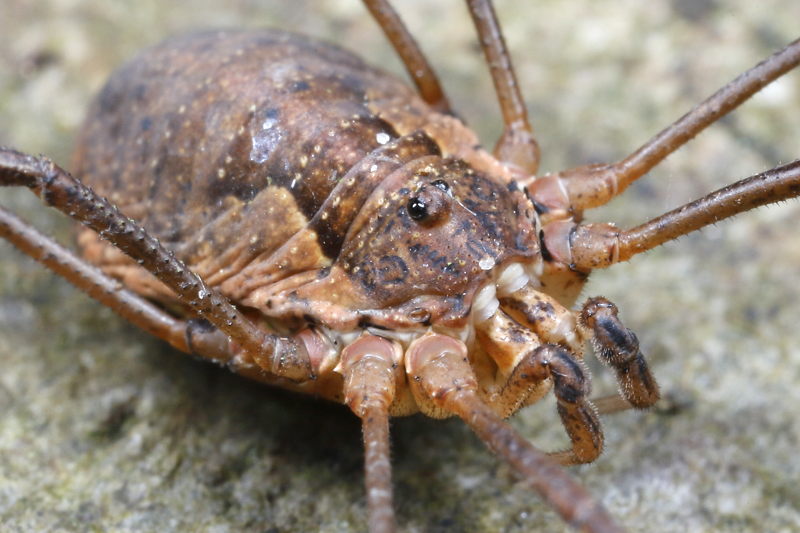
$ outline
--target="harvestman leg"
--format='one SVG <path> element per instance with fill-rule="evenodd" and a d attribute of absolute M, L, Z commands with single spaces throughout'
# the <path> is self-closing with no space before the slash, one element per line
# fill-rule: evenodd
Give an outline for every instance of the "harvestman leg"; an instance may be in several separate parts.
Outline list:
<path fill-rule="evenodd" d="M 341 356 L 339 369 L 344 375 L 345 402 L 362 421 L 365 456 L 365 480 L 368 510 L 369 533 L 391 533 L 396 530 L 392 502 L 391 468 L 389 446 L 389 408 L 394 399 L 396 382 L 400 368 L 396 363 L 402 359 L 402 349 L 398 344 L 381 337 L 365 333 L 344 349 Z"/>
<path fill-rule="evenodd" d="M 404 64 L 422 99 L 434 109 L 442 113 L 453 114 L 448 100 L 435 73 L 414 38 L 409 32 L 396 12 L 386 0 L 363 0 L 366 6 L 387 37 Z"/>
<path fill-rule="evenodd" d="M 504 130 L 494 149 L 495 156 L 501 161 L 515 166 L 526 174 L 535 174 L 539 161 L 539 147 L 535 140 L 524 103 L 493 7 L 489 0 L 467 0 L 469 10 L 477 29 L 481 46 L 489 66 L 505 125 Z M 435 74 L 413 38 L 387 0 L 364 0 L 365 4 L 383 30 L 402 60 L 423 99 L 436 110 L 452 114 L 448 101 Z"/>
<path fill-rule="evenodd" d="M 569 265 L 578 270 L 587 270 L 606 267 L 617 262 L 626 261 L 631 257 L 698 229 L 760 206 L 800 196 L 800 159 L 739 181 L 627 231 L 621 230 L 612 224 L 593 223 L 577 225 L 572 221 L 554 222 L 544 227 L 544 242 L 554 259 Z"/>
<path fill-rule="evenodd" d="M 627 231 L 620 230 L 612 224 L 594 223 L 577 225 L 570 221 L 554 221 L 543 228 L 543 243 L 554 259 L 579 271 L 586 271 L 609 266 L 708 225 L 760 206 L 800 196 L 800 159 L 796 161 L 739 181 Z M 599 356 L 615 369 L 621 389 L 621 397 L 602 398 L 598 402 L 603 412 L 612 412 L 632 407 L 639 408 L 651 405 L 658 399 L 658 388 L 638 350 L 638 342 L 633 334 L 618 321 L 615 307 L 607 300 L 596 298 L 588 301 L 581 314 L 581 321 L 594 332 L 593 341 Z"/>
<path fill-rule="evenodd" d="M 744 102 L 768 84 L 800 65 L 800 38 L 759 63 L 733 80 L 648 141 L 632 154 L 616 163 L 583 166 L 550 175 L 538 177 L 527 186 L 528 190 L 540 204 L 550 210 L 562 210 L 575 211 L 603 205 L 624 191 L 631 183 L 645 174 L 671 153 Z"/>
<path fill-rule="evenodd" d="M 117 283 L 31 229 L 20 220 L 4 211 L 0 219 L 0 233 L 25 252 L 137 325 L 155 334 L 183 351 L 196 350 L 199 355 L 219 360 L 231 359 L 228 338 L 239 346 L 246 357 L 250 357 L 260 367 L 275 375 L 295 380 L 311 379 L 313 375 L 306 347 L 302 340 L 268 334 L 260 330 L 247 319 L 222 295 L 205 285 L 202 280 L 165 249 L 142 228 L 119 212 L 115 207 L 46 158 L 29 156 L 13 150 L 0 148 L 0 186 L 27 186 L 45 202 L 91 228 L 134 259 L 176 293 L 196 314 L 215 326 L 216 330 L 200 327 L 196 321 L 181 322 L 170 317 L 131 292 L 119 288 Z"/>
<path fill-rule="evenodd" d="M 525 173 L 531 175 L 535 174 L 539 163 L 540 151 L 527 116 L 527 111 L 514 72 L 510 56 L 507 50 L 498 21 L 490 0 L 467 0 L 467 4 L 478 33 L 480 44 L 488 64 L 497 95 L 504 123 L 504 130 L 494 149 L 494 154 L 500 161 L 517 167 Z"/>

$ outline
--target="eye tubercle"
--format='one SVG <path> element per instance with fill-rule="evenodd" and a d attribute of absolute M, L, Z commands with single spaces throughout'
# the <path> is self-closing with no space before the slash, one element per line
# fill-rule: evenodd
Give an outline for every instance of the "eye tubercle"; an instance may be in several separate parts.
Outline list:
<path fill-rule="evenodd" d="M 406 208 L 410 217 L 418 223 L 427 227 L 431 227 L 445 222 L 449 217 L 451 209 L 451 199 L 449 195 L 449 186 L 442 180 L 438 180 L 430 186 L 423 186 L 409 199 Z"/>

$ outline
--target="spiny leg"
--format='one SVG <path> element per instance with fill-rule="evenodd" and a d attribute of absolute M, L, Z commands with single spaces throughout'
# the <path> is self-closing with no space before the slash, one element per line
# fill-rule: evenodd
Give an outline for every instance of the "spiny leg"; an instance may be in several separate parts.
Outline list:
<path fill-rule="evenodd" d="M 47 204 L 58 209 L 96 231 L 103 237 L 134 259 L 176 293 L 198 316 L 206 319 L 273 374 L 295 380 L 305 380 L 314 376 L 305 343 L 298 337 L 281 337 L 263 332 L 242 315 L 225 297 L 212 288 L 206 287 L 202 280 L 135 222 L 121 214 L 114 206 L 47 159 L 35 157 L 0 147 L 0 186 L 27 186 Z M 99 278 L 95 276 L 67 275 L 65 270 L 74 270 L 73 266 L 59 270 L 55 265 L 55 259 L 52 268 L 86 292 L 98 294 L 106 290 L 93 288 Z M 109 299 L 114 301 L 112 309 L 130 316 L 142 313 L 141 305 L 131 303 L 131 298 Z M 16 231 L 14 240 L 25 248 L 35 250 L 43 242 L 23 231 Z M 166 319 L 151 314 L 152 319 L 144 319 L 146 329 L 152 328 L 159 329 L 158 322 Z M 13 229 L 13 225 L 6 216 L 6 227 Z M 174 334 L 165 331 L 168 342 Z"/>
<path fill-rule="evenodd" d="M 409 32 L 396 12 L 386 0 L 363 0 L 366 6 L 387 37 L 402 61 L 423 100 L 434 109 L 442 113 L 453 114 L 448 100 L 433 69 L 425 57 L 416 41 Z"/>
<path fill-rule="evenodd" d="M 468 363 L 466 346 L 462 342 L 442 334 L 429 334 L 414 341 L 406 351 L 406 369 L 413 394 L 422 401 L 432 401 L 445 410 L 461 417 L 476 433 L 487 446 L 511 464 L 523 478 L 528 486 L 539 493 L 546 502 L 570 524 L 580 530 L 593 533 L 609 533 L 622 531 L 602 506 L 598 503 L 551 458 L 537 449 L 505 423 L 500 418 L 492 409 L 479 400 L 477 389 L 477 381 Z"/>
<path fill-rule="evenodd" d="M 362 421 L 365 452 L 365 475 L 370 533 L 391 533 L 396 530 L 392 502 L 391 468 L 389 445 L 389 408 L 394 400 L 398 363 L 402 358 L 402 350 L 399 345 L 381 337 L 369 334 L 364 334 L 343 350 L 337 370 L 345 376 L 344 388 L 345 402 Z"/>
<path fill-rule="evenodd" d="M 800 40 L 799 38 L 733 80 L 672 124 L 660 132 L 629 156 L 614 164 L 587 165 L 558 173 L 538 177 L 526 187 L 537 202 L 549 211 L 577 211 L 602 205 L 623 192 L 629 185 L 649 171 L 671 153 L 744 102 L 768 84 L 800 65 Z"/>
<path fill-rule="evenodd" d="M 536 173 L 540 157 L 540 151 L 529 122 L 527 112 L 512 65 L 495 12 L 489 0 L 467 0 L 469 10 L 477 30 L 481 46 L 487 61 L 498 98 L 504 122 L 504 130 L 494 149 L 494 154 L 500 161 L 518 167 L 523 173 L 531 175 Z"/>
<path fill-rule="evenodd" d="M 790 163 L 739 181 L 627 231 L 621 230 L 614 225 L 593 223 L 578 225 L 570 221 L 558 221 L 547 224 L 543 229 L 543 242 L 553 259 L 581 271 L 607 267 L 615 263 L 628 260 L 633 256 L 706 226 L 757 207 L 800 196 L 800 159 Z"/>

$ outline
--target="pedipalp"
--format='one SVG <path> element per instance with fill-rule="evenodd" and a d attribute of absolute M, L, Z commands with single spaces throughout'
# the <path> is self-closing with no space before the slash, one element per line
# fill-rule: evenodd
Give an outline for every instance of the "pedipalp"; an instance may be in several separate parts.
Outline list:
<path fill-rule="evenodd" d="M 484 443 L 498 455 L 512 465 L 525 484 L 534 490 L 560 514 L 567 523 L 582 531 L 594 533 L 609 533 L 622 531 L 602 506 L 598 503 L 558 465 L 555 459 L 540 451 L 503 421 L 492 409 L 479 399 L 477 381 L 468 363 L 466 346 L 461 342 L 448 336 L 437 334 L 428 334 L 414 341 L 407 350 L 405 361 L 412 391 L 420 404 L 432 403 L 440 410 L 446 413 L 454 413 L 467 423 Z M 535 349 L 537 356 L 561 350 L 547 345 Z"/>

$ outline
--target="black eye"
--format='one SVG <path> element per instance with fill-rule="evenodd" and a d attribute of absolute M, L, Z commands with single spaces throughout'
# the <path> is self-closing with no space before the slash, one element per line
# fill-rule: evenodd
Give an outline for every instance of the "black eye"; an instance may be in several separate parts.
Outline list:
<path fill-rule="evenodd" d="M 407 208 L 408 212 L 411 218 L 417 221 L 420 221 L 424 219 L 428 216 L 428 211 L 426 203 L 418 197 L 413 197 L 408 201 Z"/>

